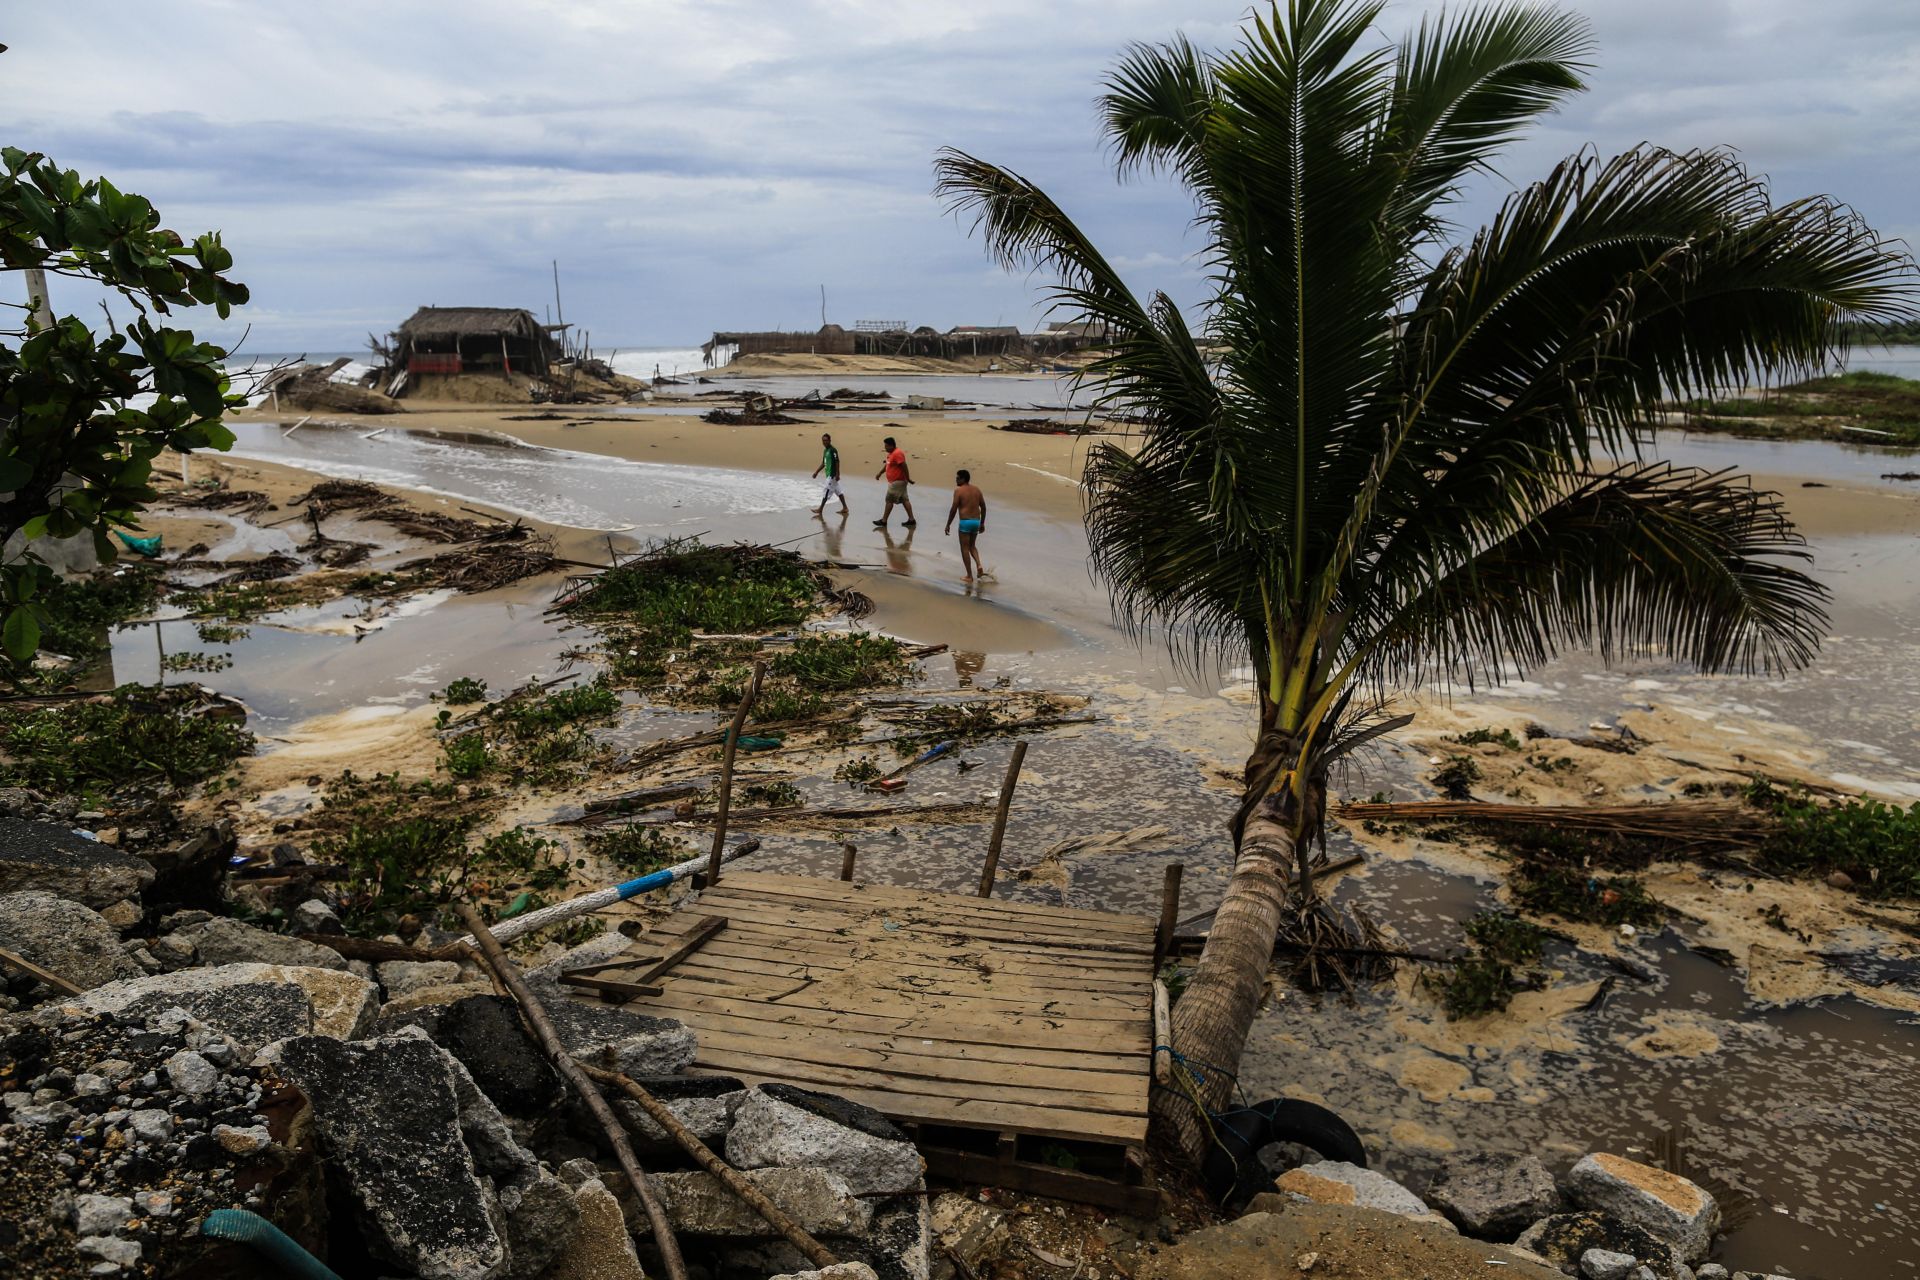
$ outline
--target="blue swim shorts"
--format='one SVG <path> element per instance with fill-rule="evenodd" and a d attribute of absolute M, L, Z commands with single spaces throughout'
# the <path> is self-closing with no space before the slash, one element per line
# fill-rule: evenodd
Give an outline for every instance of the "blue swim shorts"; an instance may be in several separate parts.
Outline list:
<path fill-rule="evenodd" d="M 979 518 L 961 518 L 958 523 L 958 531 L 962 534 L 978 534 L 983 526 L 983 520 Z"/>

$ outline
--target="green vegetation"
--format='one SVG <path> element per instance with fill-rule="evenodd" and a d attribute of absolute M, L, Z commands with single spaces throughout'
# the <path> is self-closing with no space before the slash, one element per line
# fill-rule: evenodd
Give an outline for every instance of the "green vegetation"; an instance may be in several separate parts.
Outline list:
<path fill-rule="evenodd" d="M 1461 745 L 1470 746 L 1485 744 L 1496 744 L 1511 750 L 1520 750 L 1521 742 L 1509 729 L 1503 728 L 1496 731 L 1483 725 L 1451 739 Z"/>
<path fill-rule="evenodd" d="M 311 588 L 286 580 L 239 581 L 214 584 L 197 590 L 185 597 L 184 602 L 190 615 L 196 618 L 220 619 L 229 622 L 247 622 L 268 614 L 296 607 L 311 600 Z"/>
<path fill-rule="evenodd" d="M 864 689 L 906 683 L 916 671 L 902 644 L 895 639 L 866 632 L 802 635 L 791 647 L 774 658 L 769 667 L 769 675 L 791 677 L 808 689 L 826 691 Z"/>
<path fill-rule="evenodd" d="M 42 607 L 40 647 L 73 660 L 73 666 L 63 670 L 35 671 L 24 661 L 8 660 L 8 678 L 17 685 L 29 689 L 52 689 L 72 684 L 95 667 L 111 650 L 111 628 L 150 613 L 162 590 L 160 573 L 149 565 L 130 565 L 73 579 L 54 578 L 43 587 L 38 598 Z"/>
<path fill-rule="evenodd" d="M 1464 927 L 1467 937 L 1487 954 L 1496 958 L 1514 963 L 1530 963 L 1540 958 L 1549 931 L 1535 923 L 1508 912 L 1481 912 L 1468 920 Z"/>
<path fill-rule="evenodd" d="M 134 317 L 123 330 L 99 336 L 78 316 L 55 317 L 43 297 L 38 308 L 14 309 L 28 292 L 17 276 L 5 289 L 10 311 L 23 325 L 0 336 L 0 496 L 0 544 L 23 534 L 24 549 L 0 567 L 0 646 L 16 663 L 29 660 L 56 619 L 49 599 L 56 575 L 39 556 L 40 539 L 90 536 L 100 560 L 112 563 L 117 553 L 109 531 L 138 528 L 137 517 L 156 496 L 151 467 L 163 450 L 227 449 L 235 438 L 220 421 L 225 411 L 244 402 L 229 388 L 223 348 L 196 340 L 190 331 L 154 323 L 179 308 L 210 305 L 223 321 L 249 297 L 245 286 L 225 276 L 234 261 L 216 232 L 185 238 L 162 224 L 160 215 L 145 198 L 53 164 L 40 154 L 9 147 L 0 150 L 0 272 L 42 268 L 51 276 L 87 280 L 69 299 L 117 293 Z"/>
<path fill-rule="evenodd" d="M 1884 373 L 1857 371 L 1838 375 L 1815 378 L 1752 397 L 1688 400 L 1682 406 L 1689 416 L 1689 428 L 1725 431 L 1741 435 L 1789 438 L 1886 439 L 1888 443 L 1920 444 L 1920 382 Z M 1869 437 L 1868 432 L 1884 433 L 1881 437 Z"/>
<path fill-rule="evenodd" d="M 585 836 L 586 847 L 594 854 L 607 860 L 633 878 L 688 860 L 695 855 L 695 851 L 688 845 L 659 828 L 638 824 L 592 828 Z"/>
<path fill-rule="evenodd" d="M 1483 952 L 1464 957 L 1443 976 L 1432 971 L 1422 975 L 1422 983 L 1439 997 L 1449 1021 L 1505 1010 L 1509 1005 L 1514 994 L 1525 988 L 1518 984 L 1513 965 Z"/>
<path fill-rule="evenodd" d="M 802 801 L 801 793 L 794 784 L 784 781 L 766 783 L 756 783 L 743 788 L 741 794 L 742 802 L 748 805 L 770 808 L 792 807 L 800 805 Z"/>
<path fill-rule="evenodd" d="M 455 778 L 467 779 L 479 776 L 487 771 L 494 763 L 492 753 L 483 734 L 477 731 L 458 735 L 445 744 L 444 749 L 447 770 Z"/>
<path fill-rule="evenodd" d="M 235 759 L 251 752 L 255 740 L 240 724 L 225 716 L 185 714 L 197 696 L 187 689 L 124 685 L 103 702 L 78 701 L 28 710 L 0 709 L 0 781 L 60 793 L 95 793 L 130 783 L 159 780 L 177 786 L 202 781 L 225 771 Z"/>
<path fill-rule="evenodd" d="M 1430 781 L 1447 799 L 1463 801 L 1472 799 L 1471 786 L 1483 777 L 1478 762 L 1470 756 L 1451 756 L 1431 774 Z"/>
<path fill-rule="evenodd" d="M 1779 827 L 1762 848 L 1762 863 L 1777 873 L 1829 876 L 1838 871 L 1850 879 L 1856 892 L 1875 898 L 1920 897 L 1920 803 L 1904 809 L 1869 798 L 1855 798 L 1824 805 L 1800 791 L 1778 788 L 1759 780 L 1747 790 L 1748 800 L 1772 813 Z"/>
<path fill-rule="evenodd" d="M 225 644 L 248 638 L 250 631 L 247 627 L 221 623 L 203 622 L 196 624 L 196 632 L 202 643 L 217 644 Z"/>
<path fill-rule="evenodd" d="M 502 702 L 492 719 L 519 739 L 530 739 L 554 732 L 582 720 L 603 718 L 617 712 L 621 704 L 619 696 L 603 678 L 596 678 L 592 683 Z"/>
<path fill-rule="evenodd" d="M 341 864 L 347 872 L 343 887 L 349 924 L 389 924 L 400 915 L 432 908 L 450 900 L 461 881 L 472 817 L 408 816 L 394 810 L 350 825 L 341 833 L 316 840 L 309 854 L 316 861 Z"/>
<path fill-rule="evenodd" d="M 817 717 L 829 709 L 830 703 L 824 696 L 788 686 L 770 686 L 764 685 L 749 716 L 749 722 L 756 724 L 777 724 Z"/>
<path fill-rule="evenodd" d="M 164 654 L 159 665 L 163 671 L 170 673 L 216 673 L 230 668 L 233 664 L 232 655 L 223 653 L 215 654 L 193 651 Z"/>
<path fill-rule="evenodd" d="M 823 580 L 797 557 L 751 547 L 708 546 L 691 539 L 665 541 L 597 576 L 572 609 L 585 616 L 608 619 L 651 636 L 651 644 L 687 645 L 693 632 L 755 633 L 801 624 L 814 610 Z"/>
<path fill-rule="evenodd" d="M 1657 928 L 1666 921 L 1666 908 L 1649 894 L 1641 880 L 1631 877 L 1603 877 L 1580 868 L 1535 861 L 1523 861 L 1517 865 L 1508 883 L 1514 904 L 1526 910 L 1554 914 L 1573 921 L 1611 926 L 1627 924 L 1646 929 Z"/>
<path fill-rule="evenodd" d="M 437 696 L 451 706 L 468 705 L 485 701 L 488 686 L 486 681 L 463 676 L 455 679 Z"/>
<path fill-rule="evenodd" d="M 883 771 L 869 755 L 862 755 L 838 766 L 832 776 L 837 780 L 843 781 L 852 786 L 862 786 L 883 776 Z"/>

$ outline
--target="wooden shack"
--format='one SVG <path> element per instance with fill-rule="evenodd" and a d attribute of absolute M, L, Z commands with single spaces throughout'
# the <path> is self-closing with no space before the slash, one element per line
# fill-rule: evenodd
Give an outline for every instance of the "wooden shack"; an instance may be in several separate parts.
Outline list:
<path fill-rule="evenodd" d="M 483 373 L 547 376 L 553 364 L 564 358 L 557 336 L 566 326 L 544 324 L 524 308 L 420 307 L 394 334 L 393 366 L 409 375 Z"/>

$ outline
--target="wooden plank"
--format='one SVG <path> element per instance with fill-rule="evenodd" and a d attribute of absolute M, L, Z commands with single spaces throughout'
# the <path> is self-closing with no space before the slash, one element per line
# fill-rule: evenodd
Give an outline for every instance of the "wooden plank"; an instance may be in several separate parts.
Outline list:
<path fill-rule="evenodd" d="M 1067 952 L 1139 957 L 1142 964 L 1149 964 L 1154 950 L 1150 933 L 1138 941 L 1111 940 L 1095 938 L 1050 939 L 1025 930 L 983 926 L 940 926 L 901 919 L 899 932 L 925 933 L 936 936 L 949 935 L 987 942 L 1002 942 Z M 731 921 L 742 921 L 783 929 L 802 929 L 845 936 L 876 936 L 884 933 L 878 915 L 868 921 L 826 911 L 743 905 L 738 899 L 730 899 L 710 905 L 703 901 L 690 905 L 682 910 L 703 915 L 723 915 Z"/>
<path fill-rule="evenodd" d="M 1073 929 L 1129 936 L 1151 935 L 1154 922 L 1144 917 L 1050 906 L 869 884 L 757 873 L 738 873 L 724 887 L 739 895 L 813 899 L 856 910 L 883 909 L 916 909 L 945 916 L 1029 924 L 1046 929 Z M 740 882 L 738 876 L 751 876 L 751 883 Z"/>
<path fill-rule="evenodd" d="M 670 984 L 662 996 L 641 998 L 624 1006 L 637 1012 L 654 1013 L 667 1009 L 696 1014 L 706 1008 L 772 1023 L 786 1022 L 803 1026 L 856 1029 L 970 1043 L 1147 1055 L 1150 1048 L 1150 1029 L 1145 1018 L 1136 1023 L 1102 1023 L 1071 1026 L 1059 1020 L 1014 1016 L 983 1020 L 957 1019 L 944 1010 L 925 1010 L 907 1017 L 773 1005 L 721 995 L 687 993 Z"/>
<path fill-rule="evenodd" d="M 1117 1012 L 1143 1016 L 1151 1001 L 1150 986 L 1131 987 L 1116 991 L 1091 990 L 1055 982 L 1024 980 L 1014 975 L 996 978 L 950 970 L 922 972 L 882 964 L 841 967 L 756 959 L 716 953 L 685 964 L 686 971 L 699 973 L 704 980 L 765 984 L 774 991 L 804 980 L 844 984 L 849 973 L 869 981 L 878 989 L 956 999 L 984 999 L 1039 1005 L 1069 1001 L 1100 1016 L 1112 1016 Z"/>
<path fill-rule="evenodd" d="M 1004 912 L 1034 915 L 1046 920 L 1074 919 L 1090 923 L 1113 922 L 1151 929 L 1152 921 L 1144 916 L 995 898 L 989 905 L 969 894 L 866 881 L 844 883 L 818 877 L 757 871 L 732 873 L 737 882 L 793 891 L 844 890 L 846 897 L 874 901 L 903 901 L 911 903 L 929 899 L 977 908 L 987 907 Z"/>
<path fill-rule="evenodd" d="M 758 905 L 779 904 L 830 911 L 858 919 L 883 915 L 963 928 L 975 925 L 1004 929 L 1047 940 L 1089 938 L 1136 941 L 1154 936 L 1151 923 L 1126 919 L 1119 923 L 1086 921 L 998 911 L 994 900 L 968 899 L 957 903 L 949 897 L 930 895 L 922 900 L 877 900 L 865 896 L 837 899 L 819 891 L 791 890 L 779 886 L 767 888 L 726 885 L 727 901 Z"/>
<path fill-rule="evenodd" d="M 1146 1072 L 1144 1052 L 1126 1053 L 995 1045 L 931 1039 L 917 1034 L 899 1034 L 838 1027 L 815 1027 L 786 1022 L 774 1022 L 708 1010 L 677 1015 L 700 1035 L 737 1035 L 763 1041 L 788 1043 L 792 1050 L 775 1056 L 829 1056 L 853 1048 L 888 1054 L 899 1054 L 993 1064 L 1002 1070 L 1024 1066 L 1055 1068 L 1104 1075 L 1137 1075 Z"/>
<path fill-rule="evenodd" d="M 952 1181 L 1000 1186 L 1019 1191 L 1106 1208 L 1135 1217 L 1150 1219 L 1160 1216 L 1163 1206 L 1160 1192 L 1154 1187 L 1129 1185 L 1088 1174 L 1025 1162 L 1005 1162 L 981 1153 L 957 1151 L 932 1145 L 921 1145 L 931 1175 Z"/>
<path fill-rule="evenodd" d="M 811 977 L 788 979 L 761 974 L 741 974 L 722 968 L 683 966 L 672 986 L 689 994 L 711 989 L 723 990 L 740 998 L 763 1000 L 773 1007 L 841 1008 L 869 1012 L 899 1012 L 903 1017 L 937 1009 L 950 1016 L 982 1020 L 1007 1015 L 1041 1017 L 1068 1022 L 1137 1024 L 1148 1017 L 1151 1002 L 1126 1000 L 1108 1004 L 1095 997 L 1076 997 L 1069 993 L 1053 995 L 1000 996 L 981 992 L 946 993 L 865 983 L 853 990 L 845 982 Z"/>
<path fill-rule="evenodd" d="M 802 1073 L 768 1074 L 703 1067 L 696 1061 L 695 1071 L 737 1076 L 748 1083 L 783 1082 L 815 1085 L 875 1109 L 892 1118 L 992 1131 L 1015 1130 L 1040 1137 L 1127 1144 L 1145 1142 L 1147 1116 L 1123 1117 L 1087 1112 L 934 1097 L 832 1085 L 825 1081 L 812 1081 Z"/>
<path fill-rule="evenodd" d="M 907 903 L 845 903 L 818 898 L 772 892 L 742 892 L 729 885 L 701 897 L 699 906 L 722 915 L 734 909 L 814 915 L 856 926 L 886 920 L 897 925 L 948 932 L 992 931 L 1010 938 L 1048 945 L 1110 941 L 1116 948 L 1151 940 L 1151 931 L 1081 930 L 1071 922 L 1047 922 L 1021 918 L 997 918 L 989 912 L 969 913 L 944 912 L 936 906 Z"/>
<path fill-rule="evenodd" d="M 702 1049 L 695 1058 L 698 1063 L 740 1075 L 755 1074 L 775 1079 L 805 1079 L 837 1089 L 853 1088 L 958 1101 L 978 1105 L 1016 1105 L 1073 1112 L 1132 1117 L 1145 1115 L 1147 1102 L 1144 1088 L 1132 1095 L 1093 1090 L 1039 1089 L 998 1085 L 990 1082 L 944 1080 L 932 1077 L 877 1070 L 849 1068 L 841 1064 L 802 1059 L 767 1057 L 735 1049 Z"/>
<path fill-rule="evenodd" d="M 856 932 L 845 929 L 807 926 L 794 923 L 770 924 L 744 919 L 737 913 L 729 916 L 729 938 L 752 940 L 754 945 L 777 946 L 824 955 L 850 955 L 857 948 L 882 943 L 903 955 L 938 956 L 987 955 L 1011 958 L 1068 972 L 1102 973 L 1146 979 L 1150 974 L 1150 954 L 1117 955 L 1099 952 L 1075 952 L 983 939 L 950 942 L 942 935 L 912 934 L 905 937 L 880 931 Z M 690 922 L 702 914 L 697 903 L 678 912 Z"/>
<path fill-rule="evenodd" d="M 880 1050 L 844 1044 L 829 1045 L 817 1040 L 786 1038 L 702 1028 L 699 1035 L 700 1056 L 723 1060 L 744 1054 L 764 1059 L 812 1060 L 823 1050 L 830 1051 L 834 1065 L 872 1075 L 876 1072 L 900 1078 L 912 1077 L 998 1086 L 1034 1093 L 1054 1091 L 1098 1094 L 1120 1105 L 1094 1108 L 1132 1112 L 1146 1107 L 1149 1079 L 1136 1066 L 1124 1073 L 980 1061 L 918 1053 L 903 1049 Z"/>
<path fill-rule="evenodd" d="M 1006 977 L 1032 982 L 1070 983 L 1074 989 L 1125 994 L 1143 998 L 1152 981 L 1143 969 L 1138 976 L 1116 977 L 1105 971 L 1072 972 L 993 953 L 928 953 L 913 960 L 901 959 L 889 954 L 885 962 L 897 971 L 991 981 Z M 771 946 L 757 939 L 753 941 L 719 940 L 707 944 L 702 953 L 710 962 L 716 957 L 743 963 L 757 962 L 796 972 L 804 969 L 842 971 L 859 967 L 870 962 L 850 948 L 822 950 L 816 948 Z"/>

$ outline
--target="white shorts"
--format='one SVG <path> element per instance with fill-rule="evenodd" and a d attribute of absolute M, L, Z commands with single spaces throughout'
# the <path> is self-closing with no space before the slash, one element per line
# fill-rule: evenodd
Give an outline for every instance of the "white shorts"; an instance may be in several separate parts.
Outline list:
<path fill-rule="evenodd" d="M 828 477 L 824 483 L 822 498 L 822 503 L 831 498 L 844 498 L 840 477 Z"/>

